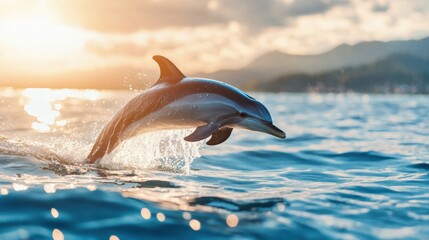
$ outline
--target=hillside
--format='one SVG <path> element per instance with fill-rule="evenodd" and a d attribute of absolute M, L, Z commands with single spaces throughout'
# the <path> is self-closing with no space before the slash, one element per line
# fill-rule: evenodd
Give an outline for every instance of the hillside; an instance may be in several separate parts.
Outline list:
<path fill-rule="evenodd" d="M 316 55 L 292 55 L 276 51 L 270 52 L 256 59 L 243 68 L 234 70 L 224 70 L 212 73 L 201 75 L 227 82 L 239 87 L 250 88 L 262 82 L 281 76 L 300 73 L 309 74 L 319 73 L 347 67 L 354 67 L 380 60 L 396 53 L 408 54 L 429 59 L 429 37 L 419 40 L 398 41 L 382 42 L 376 41 L 359 43 L 355 45 L 340 45 L 330 51 Z"/>
<path fill-rule="evenodd" d="M 304 92 L 310 91 L 323 92 L 342 92 L 346 91 L 376 93 L 416 93 L 425 94 L 429 93 L 429 58 L 425 58 L 406 54 L 392 54 L 384 59 L 357 67 L 351 67 L 339 70 L 330 71 L 319 74 L 301 74 L 287 75 L 266 83 L 261 83 L 255 87 L 258 90 L 267 91 Z"/>

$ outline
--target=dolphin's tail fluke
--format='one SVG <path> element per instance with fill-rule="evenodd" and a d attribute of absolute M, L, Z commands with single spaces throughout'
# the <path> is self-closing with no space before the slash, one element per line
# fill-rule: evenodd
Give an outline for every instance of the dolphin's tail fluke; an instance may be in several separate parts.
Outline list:
<path fill-rule="evenodd" d="M 113 136 L 112 138 L 107 140 L 103 134 L 101 134 L 101 140 L 97 139 L 91 151 L 88 155 L 85 160 L 86 163 L 92 164 L 104 157 L 104 156 L 112 151 L 114 147 L 111 147 L 114 145 L 112 139 L 115 139 Z"/>
<path fill-rule="evenodd" d="M 101 159 L 104 155 L 105 154 L 101 154 L 96 152 L 95 154 L 91 154 L 91 153 L 86 157 L 85 162 L 91 164 L 95 163 L 97 160 Z"/>

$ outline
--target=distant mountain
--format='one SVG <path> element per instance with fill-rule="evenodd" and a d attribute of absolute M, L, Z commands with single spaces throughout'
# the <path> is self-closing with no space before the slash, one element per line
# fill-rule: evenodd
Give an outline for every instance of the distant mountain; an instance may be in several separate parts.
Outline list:
<path fill-rule="evenodd" d="M 349 67 L 353 67 L 377 61 L 396 53 L 408 54 L 425 58 L 429 58 L 429 37 L 419 40 L 398 41 L 382 42 L 378 41 L 368 42 L 364 42 L 353 45 L 343 44 L 327 52 L 316 55 L 292 55 L 276 51 L 270 52 L 261 56 L 241 69 L 233 70 L 224 70 L 206 74 L 199 74 L 207 77 L 221 80 L 243 88 L 252 88 L 262 82 L 281 76 L 300 73 L 311 74 Z"/>
<path fill-rule="evenodd" d="M 279 77 L 272 81 L 265 83 L 259 83 L 255 89 L 266 91 L 303 92 L 313 91 L 320 92 L 344 92 L 349 91 L 356 92 L 379 93 L 412 93 L 429 94 L 429 58 L 425 58 L 408 54 L 392 54 L 384 59 L 357 67 L 351 67 L 327 72 L 319 74 L 303 74 L 287 75 L 283 77 Z"/>

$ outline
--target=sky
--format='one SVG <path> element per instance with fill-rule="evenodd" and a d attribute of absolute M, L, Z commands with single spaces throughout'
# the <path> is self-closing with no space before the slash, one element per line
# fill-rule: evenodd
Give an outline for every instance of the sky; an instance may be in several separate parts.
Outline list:
<path fill-rule="evenodd" d="M 315 54 L 323 52 L 343 43 L 353 44 L 363 41 L 379 40 L 380 41 L 418 39 L 429 36 L 429 0 L 178 0 L 172 1 L 160 0 L 0 0 L 0 81 L 13 75 L 54 74 L 62 72 L 87 71 L 94 69 L 111 69 L 119 67 L 127 67 L 145 70 L 157 68 L 151 57 L 157 53 L 172 59 L 185 73 L 205 72 L 242 67 L 257 57 L 269 51 L 277 50 L 293 54 Z"/>

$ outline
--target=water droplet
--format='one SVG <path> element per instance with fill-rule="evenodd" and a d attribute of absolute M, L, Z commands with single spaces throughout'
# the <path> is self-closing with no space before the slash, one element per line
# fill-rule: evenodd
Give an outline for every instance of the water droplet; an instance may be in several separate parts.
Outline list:
<path fill-rule="evenodd" d="M 234 214 L 230 214 L 230 216 L 229 214 L 226 220 L 227 225 L 232 228 L 236 227 L 238 224 L 239 220 L 238 216 Z"/>
<path fill-rule="evenodd" d="M 115 235 L 111 235 L 109 238 L 109 240 L 120 240 L 120 238 Z"/>
<path fill-rule="evenodd" d="M 195 231 L 199 231 L 201 229 L 201 225 L 199 221 L 194 219 L 192 219 L 189 223 L 190 227 Z"/>
<path fill-rule="evenodd" d="M 165 221 L 165 215 L 162 213 L 157 213 L 156 218 L 157 216 L 158 221 L 163 222 Z"/>
<path fill-rule="evenodd" d="M 184 212 L 182 215 L 182 217 L 186 220 L 190 220 L 191 218 L 191 214 L 188 212 Z"/>
<path fill-rule="evenodd" d="M 0 192 L 1 192 L 1 195 L 8 195 L 8 189 L 4 188 L 2 188 Z"/>
<path fill-rule="evenodd" d="M 277 206 L 277 209 L 281 212 L 283 212 L 285 209 L 285 205 L 281 203 L 280 202 Z"/>
<path fill-rule="evenodd" d="M 146 218 L 146 220 L 151 218 L 151 214 L 150 210 L 146 208 L 142 208 L 141 211 L 141 215 L 145 220 Z"/>
<path fill-rule="evenodd" d="M 57 209 L 53 208 L 51 208 L 51 214 L 54 218 L 58 218 L 59 216 L 59 211 L 58 213 Z"/>
<path fill-rule="evenodd" d="M 62 232 L 58 229 L 54 229 L 52 233 L 52 236 L 54 240 L 64 240 L 64 236 Z"/>
<path fill-rule="evenodd" d="M 54 193 L 56 192 L 56 188 L 54 184 L 45 184 L 44 187 L 44 191 L 47 193 Z"/>
<path fill-rule="evenodd" d="M 22 184 L 14 183 L 13 182 L 12 187 L 13 187 L 15 191 L 23 191 L 28 189 L 28 186 Z"/>

